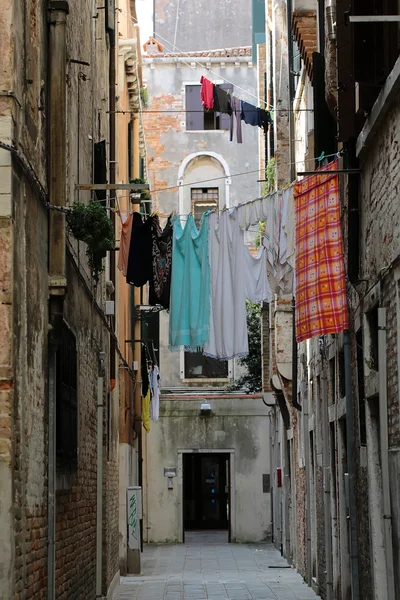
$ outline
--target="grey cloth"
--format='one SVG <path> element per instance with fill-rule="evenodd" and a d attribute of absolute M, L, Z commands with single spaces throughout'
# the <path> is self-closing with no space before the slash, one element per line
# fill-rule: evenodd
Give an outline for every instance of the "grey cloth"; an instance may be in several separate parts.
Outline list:
<path fill-rule="evenodd" d="M 241 100 L 235 96 L 231 96 L 231 102 L 232 112 L 230 116 L 230 141 L 234 140 L 233 139 L 233 134 L 234 120 L 236 119 L 237 142 L 242 143 L 241 115 Z"/>

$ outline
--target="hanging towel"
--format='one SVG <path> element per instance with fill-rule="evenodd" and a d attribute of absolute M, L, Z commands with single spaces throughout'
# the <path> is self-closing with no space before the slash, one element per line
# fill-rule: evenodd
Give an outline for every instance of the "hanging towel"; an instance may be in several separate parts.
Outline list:
<path fill-rule="evenodd" d="M 200 80 L 201 86 L 201 98 L 202 104 L 206 110 L 211 110 L 214 106 L 214 84 L 203 76 L 202 76 Z"/>
<path fill-rule="evenodd" d="M 209 338 L 210 316 L 210 275 L 209 252 L 209 214 L 205 213 L 202 218 L 199 230 L 197 230 L 193 216 L 189 214 L 184 230 L 178 215 L 173 222 L 173 252 L 170 307 L 169 332 L 169 346 L 171 350 L 180 350 L 182 346 L 189 351 L 196 351 L 204 346 Z"/>
<path fill-rule="evenodd" d="M 160 391 L 161 379 L 159 369 L 157 365 L 154 365 L 152 371 L 151 375 L 152 385 L 152 394 L 150 410 L 150 416 L 153 421 L 159 421 L 159 413 Z"/>
<path fill-rule="evenodd" d="M 146 284 L 152 276 L 152 237 L 151 233 L 152 217 L 150 217 L 143 223 L 141 214 L 136 211 L 133 215 L 133 219 L 126 279 L 127 283 L 140 287 Z"/>
<path fill-rule="evenodd" d="M 254 126 L 262 127 L 260 108 L 252 105 L 246 102 L 242 101 L 241 119 L 247 124 Z"/>
<path fill-rule="evenodd" d="M 170 303 L 171 270 L 172 268 L 172 245 L 173 229 L 170 216 L 163 231 L 161 228 L 157 214 L 153 219 L 151 226 L 152 244 L 152 277 L 150 278 L 149 293 L 149 304 L 154 306 L 158 304 L 168 310 Z"/>
<path fill-rule="evenodd" d="M 246 295 L 246 299 L 253 303 L 259 304 L 264 301 L 271 303 L 272 295 L 267 276 L 267 268 L 265 247 L 261 246 L 257 255 L 253 256 L 249 250 L 245 247 L 245 273 Z"/>
<path fill-rule="evenodd" d="M 146 432 L 149 433 L 150 431 L 150 399 L 151 401 L 150 389 L 148 389 L 147 395 L 142 397 L 142 418 L 143 426 Z"/>
<path fill-rule="evenodd" d="M 244 231 L 240 228 L 237 210 L 222 212 L 220 216 L 216 213 L 210 214 L 210 249 L 211 271 L 211 287 L 212 291 L 210 325 L 210 340 L 204 347 L 204 354 L 211 357 L 228 360 L 238 356 L 246 356 L 248 352 L 248 341 L 246 311 L 246 290 L 245 271 L 246 267 L 244 237 Z"/>
<path fill-rule="evenodd" d="M 283 294 L 293 294 L 294 268 L 295 253 L 294 236 L 294 194 L 293 185 L 286 189 L 282 192 L 282 210 L 280 230 L 279 253 L 278 280 L 280 289 Z"/>
<path fill-rule="evenodd" d="M 230 100 L 231 102 L 232 111 L 230 118 L 230 141 L 234 140 L 233 139 L 233 135 L 234 121 L 236 122 L 236 128 L 237 142 L 242 143 L 241 115 L 241 100 L 233 95 Z"/>
<path fill-rule="evenodd" d="M 296 183 L 294 194 L 296 202 L 296 338 L 298 342 L 320 335 L 340 332 L 348 328 L 348 321 L 345 273 L 340 216 L 339 182 L 336 173 L 329 176 L 310 175 Z M 334 161 L 320 170 L 328 171 L 337 169 L 338 161 Z"/>
<path fill-rule="evenodd" d="M 123 274 L 126 278 L 127 273 L 128 261 L 132 228 L 133 215 L 131 213 L 127 215 L 121 212 L 121 226 L 120 241 L 118 261 L 118 268 Z"/>
<path fill-rule="evenodd" d="M 258 199 L 253 201 L 242 204 L 238 206 L 238 210 L 240 226 L 244 229 L 247 229 L 251 226 L 257 225 L 260 222 L 265 222 L 267 218 L 270 204 L 271 200 L 271 196 L 266 196 L 268 197 Z"/>

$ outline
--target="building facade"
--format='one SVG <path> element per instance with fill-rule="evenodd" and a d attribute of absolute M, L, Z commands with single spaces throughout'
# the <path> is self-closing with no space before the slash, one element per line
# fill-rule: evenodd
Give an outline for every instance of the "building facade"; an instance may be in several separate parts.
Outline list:
<path fill-rule="evenodd" d="M 152 542 L 183 542 L 186 532 L 195 529 L 223 529 L 231 541 L 252 542 L 268 539 L 270 535 L 269 464 L 269 407 L 264 404 L 261 396 L 229 392 L 229 385 L 243 373 L 243 367 L 235 360 L 219 361 L 205 357 L 199 352 L 170 352 L 168 345 L 169 314 L 163 310 L 157 317 L 159 321 L 156 333 L 162 382 L 159 422 L 151 422 L 151 431 L 143 439 L 144 523 L 145 540 Z M 186 3 L 180 8 L 155 1 L 154 37 L 144 43 L 143 78 L 148 97 L 148 106 L 143 113 L 147 153 L 147 175 L 152 191 L 152 209 L 158 211 L 162 220 L 175 210 L 184 225 L 188 213 L 193 213 L 198 226 L 205 210 L 235 206 L 259 195 L 259 156 L 260 134 L 258 128 L 242 124 L 243 143 L 237 143 L 236 128 L 231 142 L 229 116 L 203 111 L 200 95 L 200 79 L 203 75 L 251 104 L 258 106 L 258 76 L 251 52 L 251 2 L 245 2 L 234 7 L 224 2 L 217 5 Z M 252 242 L 257 231 L 246 233 L 248 242 Z"/>
<path fill-rule="evenodd" d="M 118 316 L 118 284 L 114 246 L 109 248 L 101 264 L 103 270 L 96 281 L 88 261 L 86 244 L 75 239 L 66 225 L 66 215 L 71 214 L 75 201 L 86 206 L 91 198 L 104 204 L 104 213 L 115 223 L 114 191 L 84 191 L 76 186 L 124 182 L 126 174 L 116 169 L 117 140 L 115 79 L 119 36 L 114 4 L 53 1 L 46 3 L 7 2 L 0 17 L 2 62 L 0 104 L 0 276 L 1 282 L 0 335 L 0 472 L 0 531 L 0 598 L 80 598 L 111 597 L 119 579 L 119 454 L 120 394 L 131 395 L 120 383 L 132 387 L 130 354 L 121 351 L 130 336 L 129 324 Z M 128 160 L 127 130 L 121 163 Z M 134 9 L 134 3 L 127 3 L 124 17 Z"/>
<path fill-rule="evenodd" d="M 291 348 L 289 320 L 284 332 L 280 326 L 282 309 L 289 311 L 290 300 L 282 299 L 265 308 L 263 323 L 264 390 L 273 390 L 277 400 L 272 443 L 271 487 L 274 543 L 324 599 L 374 598 L 396 598 L 400 592 L 398 577 L 399 546 L 398 493 L 398 397 L 397 269 L 397 204 L 395 200 L 398 168 L 398 24 L 379 21 L 366 4 L 292 1 L 272 6 L 266 2 L 266 40 L 272 39 L 272 61 L 266 61 L 266 79 L 282 81 L 276 58 L 282 51 L 281 27 L 286 21 L 286 40 L 293 38 L 293 47 L 286 46 L 288 83 L 276 100 L 292 109 L 288 125 L 275 125 L 273 153 L 279 146 L 279 139 L 290 140 L 286 162 L 297 167 L 291 172 L 276 160 L 275 180 L 279 186 L 295 178 L 297 171 L 312 171 L 339 152 L 339 169 L 354 170 L 339 176 L 350 332 L 308 340 Z M 282 349 L 287 352 L 294 371 L 286 390 L 278 362 Z M 388 3 L 379 7 L 379 15 L 398 15 L 398 7 Z M 348 20 L 359 15 L 369 15 L 369 23 Z M 281 10 L 286 15 L 279 21 Z"/>

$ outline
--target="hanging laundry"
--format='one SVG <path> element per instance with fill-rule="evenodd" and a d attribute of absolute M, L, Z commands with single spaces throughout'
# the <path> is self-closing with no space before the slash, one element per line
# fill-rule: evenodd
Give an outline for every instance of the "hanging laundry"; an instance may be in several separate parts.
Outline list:
<path fill-rule="evenodd" d="M 293 293 L 295 261 L 295 213 L 294 190 L 292 185 L 283 191 L 283 198 L 279 248 L 279 286 L 283 294 Z"/>
<path fill-rule="evenodd" d="M 133 219 L 126 279 L 127 283 L 140 287 L 146 284 L 152 277 L 152 235 L 151 230 L 153 218 L 149 217 L 143 224 L 142 216 L 137 211 L 133 215 Z"/>
<path fill-rule="evenodd" d="M 126 213 L 121 213 L 121 229 L 119 250 L 118 263 L 118 268 L 123 274 L 126 278 L 127 272 L 128 262 L 132 227 L 133 217 L 132 213 L 126 215 Z"/>
<path fill-rule="evenodd" d="M 160 372 L 158 366 L 154 365 L 151 372 L 151 378 L 150 376 L 151 381 L 152 393 L 150 409 L 150 416 L 153 421 L 159 421 L 159 414 L 160 392 L 161 381 Z"/>
<path fill-rule="evenodd" d="M 171 272 L 172 266 L 172 254 L 173 232 L 171 217 L 169 217 L 164 230 L 161 229 L 158 216 L 154 215 L 151 226 L 152 246 L 152 277 L 150 278 L 149 293 L 149 305 L 159 305 L 168 310 L 170 303 Z"/>
<path fill-rule="evenodd" d="M 280 290 L 279 282 L 280 278 L 279 259 L 280 230 L 281 224 L 282 206 L 283 202 L 282 190 L 273 194 L 268 197 L 268 211 L 266 219 L 264 238 L 264 242 L 267 254 L 267 266 L 268 278 L 270 283 L 271 289 L 274 293 L 279 294 Z"/>
<path fill-rule="evenodd" d="M 246 288 L 245 271 L 246 267 L 245 252 L 248 251 L 244 244 L 244 232 L 240 227 L 237 211 L 225 211 L 220 214 L 214 212 L 210 216 L 210 250 L 211 272 L 211 288 L 212 292 L 211 301 L 210 330 L 209 342 L 204 345 L 204 355 L 225 360 L 248 355 L 248 340 L 246 310 Z"/>
<path fill-rule="evenodd" d="M 261 126 L 263 129 L 265 133 L 267 133 L 270 125 L 273 125 L 273 121 L 271 117 L 270 112 L 264 109 L 260 109 L 260 114 Z"/>
<path fill-rule="evenodd" d="M 236 126 L 237 142 L 242 143 L 241 115 L 241 100 L 235 96 L 231 96 L 231 104 L 232 110 L 230 118 L 230 141 L 234 140 L 233 139 L 233 135 L 234 121 L 236 122 Z"/>
<path fill-rule="evenodd" d="M 206 78 L 203 75 L 200 80 L 201 86 L 201 98 L 202 104 L 206 110 L 210 110 L 214 108 L 214 84 Z"/>
<path fill-rule="evenodd" d="M 241 119 L 247 124 L 260 127 L 262 126 L 260 108 L 252 105 L 246 102 L 242 101 L 241 106 L 242 104 L 241 113 Z"/>
<path fill-rule="evenodd" d="M 267 268 L 265 247 L 261 246 L 256 256 L 254 256 L 246 247 L 245 252 L 245 273 L 246 299 L 253 303 L 258 304 L 265 301 L 269 303 L 272 299 L 272 295 L 267 276 Z"/>
<path fill-rule="evenodd" d="M 142 403 L 142 422 L 146 432 L 150 432 L 150 405 L 151 393 L 150 386 L 148 369 L 146 355 L 146 350 L 144 344 L 142 344 L 141 353 L 141 375 L 142 383 L 141 387 Z"/>
<path fill-rule="evenodd" d="M 259 222 L 265 222 L 267 218 L 269 209 L 271 195 L 266 197 L 257 199 L 253 201 L 241 204 L 237 208 L 239 216 L 239 221 L 240 225 L 243 229 L 247 229 L 251 226 L 258 225 Z"/>
<path fill-rule="evenodd" d="M 232 115 L 232 109 L 230 97 L 226 90 L 214 84 L 214 110 L 220 113 Z"/>
<path fill-rule="evenodd" d="M 339 183 L 337 174 L 323 176 L 311 175 L 296 183 L 294 193 L 296 202 L 296 338 L 298 342 L 320 335 L 340 332 L 348 328 L 348 320 L 345 273 L 340 214 Z M 325 172 L 339 168 L 336 160 L 320 170 Z"/>
<path fill-rule="evenodd" d="M 209 252 L 209 214 L 205 213 L 202 218 L 199 231 L 196 227 L 193 216 L 189 214 L 184 230 L 178 215 L 173 222 L 173 251 L 169 329 L 169 346 L 171 350 L 178 350 L 182 347 L 189 351 L 196 351 L 204 345 L 209 339 L 210 316 L 210 275 Z"/>

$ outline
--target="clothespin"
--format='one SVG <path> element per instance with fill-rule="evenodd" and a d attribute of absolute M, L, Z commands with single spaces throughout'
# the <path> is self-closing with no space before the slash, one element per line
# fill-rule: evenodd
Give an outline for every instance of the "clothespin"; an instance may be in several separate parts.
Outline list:
<path fill-rule="evenodd" d="M 325 157 L 325 153 L 323 150 L 319 158 L 317 159 L 320 164 L 324 159 Z"/>

